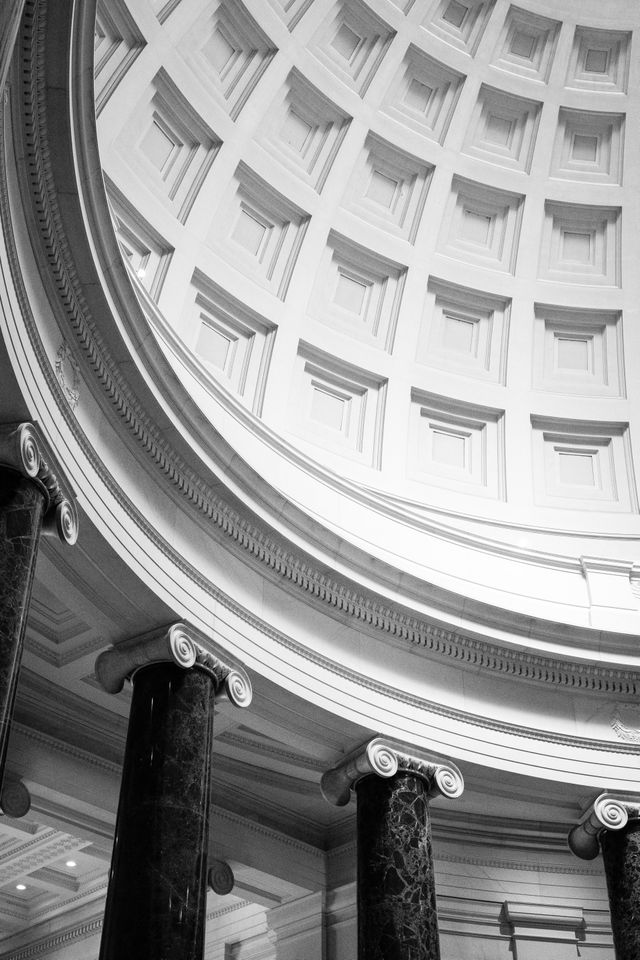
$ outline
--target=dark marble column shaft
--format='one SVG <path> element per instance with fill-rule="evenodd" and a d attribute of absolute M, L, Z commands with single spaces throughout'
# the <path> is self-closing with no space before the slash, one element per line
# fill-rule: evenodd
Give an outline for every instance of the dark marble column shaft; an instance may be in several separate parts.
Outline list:
<path fill-rule="evenodd" d="M 640 956 L 640 819 L 632 818 L 619 830 L 603 830 L 600 836 L 600 844 L 604 861 L 609 896 L 611 920 L 616 956 L 616 960 L 639 960 Z"/>
<path fill-rule="evenodd" d="M 11 469 L 0 466 L 0 789 L 2 783 L 11 721 L 16 691 L 39 540 L 46 500 L 44 493 L 32 480 Z"/>
<path fill-rule="evenodd" d="M 422 777 L 410 772 L 399 772 L 387 779 L 371 774 L 357 782 L 358 886 L 358 960 L 439 960 L 440 956 L 428 799 L 428 785 Z"/>
<path fill-rule="evenodd" d="M 206 911 L 208 833 L 215 682 L 205 670 L 183 668 L 167 662 L 153 664 L 138 670 L 133 679 L 133 692 L 114 847 L 99 960 L 201 960 L 203 954 Z"/>

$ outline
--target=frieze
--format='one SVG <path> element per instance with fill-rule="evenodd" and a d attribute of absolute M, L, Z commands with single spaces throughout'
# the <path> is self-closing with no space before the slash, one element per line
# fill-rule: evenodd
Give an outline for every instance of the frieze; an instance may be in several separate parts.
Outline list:
<path fill-rule="evenodd" d="M 325 764 L 306 755 L 299 753 L 282 749 L 272 744 L 242 736 L 231 731 L 226 731 L 216 739 L 227 744 L 254 751 L 258 750 L 262 756 L 269 756 L 285 762 L 292 762 L 301 767 L 316 771 L 321 771 L 325 769 Z"/>
<path fill-rule="evenodd" d="M 26 738 L 40 744 L 44 745 L 47 749 L 61 752 L 85 763 L 115 774 L 121 774 L 121 765 L 102 758 L 96 754 L 73 745 L 66 741 L 60 740 L 22 723 L 14 722 L 13 728 Z"/>
<path fill-rule="evenodd" d="M 245 819 L 224 808 L 213 805 L 211 809 L 212 817 L 231 823 L 245 831 L 276 841 L 306 854 L 321 861 L 325 856 L 325 852 L 317 847 L 259 823 Z"/>
<path fill-rule="evenodd" d="M 99 917 L 75 927 L 42 939 L 32 944 L 27 947 L 5 955 L 2 960 L 31 960 L 36 957 L 48 955 L 53 952 L 70 943 L 96 935 L 101 932 L 103 924 L 103 918 Z"/>

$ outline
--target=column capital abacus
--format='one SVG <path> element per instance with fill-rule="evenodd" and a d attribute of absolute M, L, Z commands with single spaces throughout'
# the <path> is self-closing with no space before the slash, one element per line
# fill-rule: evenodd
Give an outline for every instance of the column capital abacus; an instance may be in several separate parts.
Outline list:
<path fill-rule="evenodd" d="M 19 423 L 0 424 L 0 465 L 15 471 L 38 485 L 45 499 L 45 506 L 42 529 L 45 534 L 57 535 L 62 542 L 72 546 L 76 542 L 78 534 L 78 517 L 74 501 L 67 493 L 65 489 L 68 485 L 62 480 L 62 472 L 38 427 L 34 423 L 22 422 Z"/>
<path fill-rule="evenodd" d="M 449 761 L 445 762 L 423 751 L 411 749 L 399 742 L 384 737 L 376 737 L 364 744 L 347 756 L 336 766 L 323 775 L 321 781 L 321 791 L 327 801 L 340 807 L 349 802 L 351 791 L 360 779 L 370 774 L 375 774 L 383 778 L 389 778 L 398 772 L 411 772 L 428 782 L 430 797 L 442 795 L 452 799 L 461 796 L 464 787 L 463 777 L 457 766 Z"/>
<path fill-rule="evenodd" d="M 630 819 L 640 819 L 640 796 L 630 796 L 626 797 L 605 792 L 597 797 L 584 812 L 577 825 L 573 827 L 568 836 L 568 844 L 573 853 L 582 859 L 589 860 L 593 859 L 599 854 L 599 838 L 604 830 L 621 830 Z"/>
<path fill-rule="evenodd" d="M 148 634 L 125 641 L 102 652 L 96 660 L 95 671 L 97 679 L 106 692 L 116 694 L 122 690 L 126 679 L 132 679 L 136 671 L 145 666 L 161 662 L 173 663 L 184 669 L 196 668 L 208 673 L 215 682 L 217 698 L 226 697 L 236 707 L 248 707 L 252 699 L 252 686 L 249 678 L 244 670 L 227 665 L 208 650 L 196 639 L 195 632 L 186 624 L 179 622 Z"/>

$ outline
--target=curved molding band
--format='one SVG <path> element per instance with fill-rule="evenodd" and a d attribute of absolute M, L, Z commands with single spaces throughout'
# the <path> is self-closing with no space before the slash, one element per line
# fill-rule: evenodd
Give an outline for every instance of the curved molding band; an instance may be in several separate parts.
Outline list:
<path fill-rule="evenodd" d="M 373 774 L 387 779 L 399 772 L 410 772 L 419 776 L 428 783 L 430 797 L 442 795 L 452 799 L 459 797 L 464 789 L 463 777 L 457 766 L 450 762 L 444 762 L 422 751 L 409 753 L 405 746 L 386 738 L 376 737 L 343 759 L 341 763 L 324 774 L 321 779 L 321 791 L 326 800 L 333 805 L 342 806 L 348 803 L 353 789 L 361 778 Z"/>
<path fill-rule="evenodd" d="M 252 702 L 252 685 L 245 672 L 229 666 L 220 660 L 198 643 L 187 624 L 177 623 L 159 631 L 125 641 L 101 653 L 96 660 L 95 671 L 97 679 L 106 692 L 116 694 L 122 690 L 126 679 L 132 679 L 137 670 L 149 665 L 163 662 L 172 663 L 184 669 L 196 668 L 207 672 L 214 681 L 217 695 L 227 698 L 234 706 L 247 707 Z"/>
<path fill-rule="evenodd" d="M 568 838 L 568 844 L 573 853 L 582 859 L 589 860 L 594 859 L 599 854 L 599 838 L 604 830 L 621 830 L 630 819 L 640 819 L 640 798 L 621 797 L 606 792 L 599 795 L 587 809 L 576 826 L 570 832 Z"/>
<path fill-rule="evenodd" d="M 78 518 L 75 504 L 67 495 L 60 480 L 61 472 L 39 429 L 31 422 L 0 424 L 0 465 L 15 471 L 25 478 L 34 481 L 41 490 L 45 498 L 45 509 L 42 529 L 45 534 L 56 535 L 64 543 L 71 545 L 75 544 L 78 534 Z"/>

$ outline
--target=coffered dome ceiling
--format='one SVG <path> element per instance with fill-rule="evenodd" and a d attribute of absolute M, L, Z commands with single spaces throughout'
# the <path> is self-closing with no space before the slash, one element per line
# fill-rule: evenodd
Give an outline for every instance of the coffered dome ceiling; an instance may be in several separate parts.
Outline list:
<path fill-rule="evenodd" d="M 297 0 L 143 3 L 99 4 L 96 46 L 96 94 L 101 161 L 119 243 L 151 328 L 172 370 L 196 408 L 266 486 L 334 536 L 343 556 L 352 548 L 411 579 L 502 608 L 580 626 L 634 632 L 640 586 L 636 546 L 640 525 L 636 479 L 638 380 L 627 359 L 638 354 L 637 186 L 638 86 L 631 39 L 640 11 L 630 3 L 511 4 L 499 0 Z"/>
<path fill-rule="evenodd" d="M 101 599 L 81 614 L 92 635 L 62 661 L 33 627 L 31 670 L 97 706 L 126 715 L 128 705 L 96 689 L 92 661 L 104 646 L 173 620 L 185 620 L 269 687 L 280 689 L 307 723 L 341 723 L 348 749 L 363 730 L 387 734 L 472 764 L 559 781 L 636 788 L 629 760 L 640 740 L 638 628 L 640 583 L 636 432 L 639 277 L 637 255 L 639 60 L 633 51 L 640 10 L 629 4 L 512 5 L 505 0 L 374 0 L 117 2 L 71 8 L 29 4 L 12 92 L 13 155 L 8 158 L 8 192 L 17 292 L 7 336 L 29 409 L 72 476 L 84 532 L 71 560 L 44 547 L 35 599 L 66 595 L 69 612 L 88 596 Z M 108 600 L 110 611 L 127 611 L 103 628 L 98 608 Z"/>

